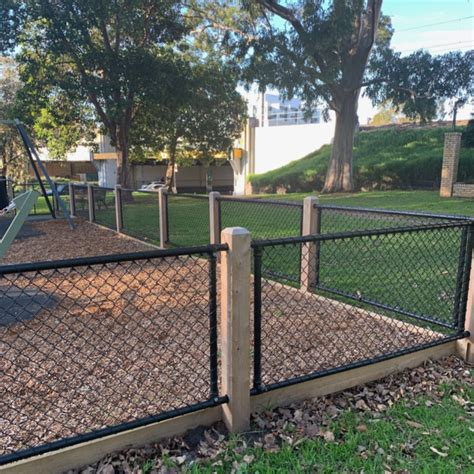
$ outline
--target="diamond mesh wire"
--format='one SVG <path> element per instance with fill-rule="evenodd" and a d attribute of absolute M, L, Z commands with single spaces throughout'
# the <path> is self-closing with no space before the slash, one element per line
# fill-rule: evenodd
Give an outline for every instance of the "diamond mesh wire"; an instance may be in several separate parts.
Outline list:
<path fill-rule="evenodd" d="M 283 237 L 301 236 L 302 220 L 302 212 L 303 208 L 302 204 L 282 201 L 272 201 L 261 199 L 244 199 L 219 197 L 220 209 L 220 226 L 221 230 L 230 227 L 240 226 L 245 228 L 250 231 L 253 239 L 269 239 Z"/>
<path fill-rule="evenodd" d="M 272 201 L 260 199 L 244 199 L 219 197 L 220 213 L 220 228 L 239 226 L 249 230 L 253 240 L 297 236 L 301 236 L 303 206 L 298 203 L 279 201 Z M 289 246 L 286 251 L 289 252 L 287 264 L 280 266 L 267 265 L 265 272 L 266 276 L 281 277 L 297 282 L 299 281 L 300 265 L 300 246 Z"/>
<path fill-rule="evenodd" d="M 122 216 L 123 226 L 122 231 L 126 234 L 151 243 L 156 245 L 160 245 L 160 223 L 159 210 L 158 193 L 150 191 L 135 191 L 122 189 L 121 193 L 122 205 Z"/>
<path fill-rule="evenodd" d="M 168 194 L 168 235 L 169 245 L 176 247 L 187 247 L 208 244 L 210 240 L 209 219 L 209 203 L 208 196 L 202 195 L 180 194 Z"/>
<path fill-rule="evenodd" d="M 463 242 L 463 227 L 454 227 L 396 234 L 385 234 L 330 241 L 324 241 L 320 243 L 319 283 L 316 288 L 335 291 L 360 300 L 367 300 L 421 316 L 433 318 L 441 322 L 452 323 L 453 307 L 457 294 L 457 274 Z"/>
<path fill-rule="evenodd" d="M 413 213 L 376 209 L 322 205 L 317 206 L 321 213 L 321 233 L 328 233 L 349 232 L 359 230 L 364 230 L 394 228 L 413 226 L 436 224 L 444 222 L 451 222 L 454 216 L 436 216 L 420 213 Z"/>
<path fill-rule="evenodd" d="M 255 267 L 255 280 L 260 281 L 261 291 L 255 282 L 255 350 L 257 366 L 254 371 L 254 387 L 257 391 L 359 365 L 363 365 L 399 354 L 428 347 L 460 336 L 462 299 L 467 292 L 463 283 L 467 273 L 459 270 L 465 265 L 466 247 L 462 245 L 465 226 L 455 227 L 393 233 L 387 232 L 379 235 L 336 237 L 297 239 L 287 239 L 283 241 L 262 241 L 254 243 Z M 329 282 L 340 293 L 305 290 L 283 274 L 293 265 L 293 249 L 296 245 L 305 251 L 302 255 L 310 255 L 307 265 L 302 265 L 302 280 Z M 370 304 L 370 299 L 382 305 Z M 277 275 L 274 269 L 282 269 Z"/>
<path fill-rule="evenodd" d="M 65 268 L 19 271 L 2 275 L 0 303 L 1 362 L 0 383 L 1 392 L 0 411 L 1 455 L 113 426 L 215 399 L 217 392 L 217 333 L 214 307 L 210 304 L 216 283 L 215 267 L 208 258 L 212 252 L 177 256 L 145 257 L 101 264 L 76 264 Z M 211 351 L 214 362 L 215 382 L 211 378 Z"/>
<path fill-rule="evenodd" d="M 95 222 L 111 229 L 116 229 L 115 202 L 115 193 L 113 188 L 97 187 L 93 187 L 94 209 Z"/>
<path fill-rule="evenodd" d="M 87 186 L 83 185 L 74 184 L 75 211 L 77 216 L 85 219 L 89 219 L 88 189 Z"/>

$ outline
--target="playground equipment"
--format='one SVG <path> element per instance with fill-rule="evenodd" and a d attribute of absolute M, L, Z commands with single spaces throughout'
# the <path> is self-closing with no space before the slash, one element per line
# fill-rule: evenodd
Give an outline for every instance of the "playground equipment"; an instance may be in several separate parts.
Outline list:
<path fill-rule="evenodd" d="M 56 212 L 51 202 L 50 198 L 54 198 L 58 204 L 59 207 L 68 220 L 71 229 L 74 229 L 73 222 L 66 206 L 61 197 L 55 184 L 51 179 L 36 150 L 22 123 L 17 120 L 0 120 L 0 124 L 14 126 L 18 132 L 26 151 L 30 163 L 41 190 L 41 194 L 35 190 L 28 191 L 14 198 L 4 209 L 0 210 L 0 217 L 10 213 L 15 212 L 15 216 L 0 241 L 0 259 L 4 256 L 23 225 L 39 196 L 43 196 L 49 211 L 53 219 L 57 218 Z M 47 191 L 41 177 L 40 170 L 51 190 Z"/>
<path fill-rule="evenodd" d="M 10 204 L 7 207 L 0 211 L 0 216 L 3 216 L 16 210 L 16 214 L 4 235 L 0 240 L 0 258 L 4 257 L 13 241 L 17 235 L 29 214 L 29 213 L 35 204 L 37 199 L 41 195 L 37 191 L 33 190 L 24 193 L 14 198 Z"/>

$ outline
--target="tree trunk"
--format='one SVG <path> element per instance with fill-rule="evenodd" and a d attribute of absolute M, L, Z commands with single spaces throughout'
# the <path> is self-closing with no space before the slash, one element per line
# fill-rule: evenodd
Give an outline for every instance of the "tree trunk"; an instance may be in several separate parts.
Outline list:
<path fill-rule="evenodd" d="M 168 192 L 173 192 L 176 185 L 175 180 L 175 174 L 174 170 L 175 168 L 176 160 L 177 140 L 173 140 L 170 145 L 169 150 L 169 161 L 167 167 L 165 181 L 165 187 Z"/>
<path fill-rule="evenodd" d="M 132 189 L 133 186 L 131 169 L 129 161 L 129 145 L 128 134 L 124 130 L 120 129 L 118 133 L 118 138 L 117 142 L 116 151 L 118 157 L 117 162 L 117 183 L 125 188 Z"/>
<path fill-rule="evenodd" d="M 345 94 L 340 101 L 340 103 L 336 103 L 337 109 L 335 130 L 330 161 L 323 190 L 323 193 L 348 192 L 354 191 L 352 158 L 353 154 L 353 142 L 355 130 L 358 123 L 357 108 L 360 89 L 352 93 Z"/>

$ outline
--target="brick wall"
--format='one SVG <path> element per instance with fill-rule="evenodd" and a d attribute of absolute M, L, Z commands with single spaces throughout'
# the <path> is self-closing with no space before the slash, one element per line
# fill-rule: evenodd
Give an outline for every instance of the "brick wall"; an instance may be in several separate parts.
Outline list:
<path fill-rule="evenodd" d="M 453 191 L 452 195 L 455 197 L 459 197 L 474 198 L 474 184 L 459 183 L 455 183 L 453 186 Z"/>
<path fill-rule="evenodd" d="M 442 197 L 451 197 L 453 194 L 453 188 L 456 181 L 458 170 L 460 145 L 461 143 L 461 133 L 457 132 L 445 133 L 445 139 L 443 155 L 443 161 L 441 178 L 440 195 Z"/>

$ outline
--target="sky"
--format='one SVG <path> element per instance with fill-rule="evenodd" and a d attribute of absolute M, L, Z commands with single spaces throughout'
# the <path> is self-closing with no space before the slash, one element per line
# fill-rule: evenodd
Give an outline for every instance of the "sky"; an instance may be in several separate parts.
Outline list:
<path fill-rule="evenodd" d="M 384 0 L 382 8 L 383 13 L 390 16 L 395 32 L 392 41 L 392 47 L 403 54 L 407 54 L 419 48 L 427 49 L 431 54 L 442 54 L 452 50 L 458 50 L 465 51 L 474 48 L 474 0 Z"/>
<path fill-rule="evenodd" d="M 474 0 L 383 0 L 382 13 L 390 16 L 395 30 L 391 43 L 393 49 L 405 55 L 422 48 L 427 50 L 432 54 L 442 54 L 455 50 L 466 51 L 474 48 Z M 368 118 L 373 116 L 377 112 L 368 98 L 362 97 L 359 104 L 359 119 L 361 124 L 367 123 Z M 459 119 L 468 119 L 473 108 L 471 105 L 466 105 L 458 114 Z"/>

